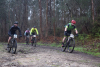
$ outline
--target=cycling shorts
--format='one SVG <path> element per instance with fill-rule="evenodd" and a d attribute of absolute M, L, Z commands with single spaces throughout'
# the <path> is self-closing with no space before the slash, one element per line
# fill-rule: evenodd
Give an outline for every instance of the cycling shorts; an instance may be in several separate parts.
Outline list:
<path fill-rule="evenodd" d="M 64 34 L 64 36 L 70 36 L 71 32 L 72 31 L 65 31 Z"/>
<path fill-rule="evenodd" d="M 32 33 L 31 36 L 36 34 L 34 33 Z"/>

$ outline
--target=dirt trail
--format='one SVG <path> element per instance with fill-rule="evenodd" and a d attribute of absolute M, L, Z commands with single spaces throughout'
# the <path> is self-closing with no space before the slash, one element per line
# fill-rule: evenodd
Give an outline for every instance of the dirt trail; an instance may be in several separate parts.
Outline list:
<path fill-rule="evenodd" d="M 89 55 L 82 53 L 74 51 L 73 53 L 61 52 L 60 48 L 49 47 L 47 46 L 42 46 L 32 47 L 31 45 L 19 44 L 18 43 L 18 47 L 17 54 L 6 53 L 8 52 L 4 49 L 1 49 L 0 52 L 0 67 L 100 67 L 100 58 Z M 7 46 L 5 45 L 2 47 L 4 48 Z"/>

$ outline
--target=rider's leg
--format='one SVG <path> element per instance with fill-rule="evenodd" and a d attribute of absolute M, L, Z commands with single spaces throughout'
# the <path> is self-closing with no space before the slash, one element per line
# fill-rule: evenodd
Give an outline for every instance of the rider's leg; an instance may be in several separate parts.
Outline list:
<path fill-rule="evenodd" d="M 11 36 L 9 36 L 8 41 L 8 45 L 11 39 Z"/>
<path fill-rule="evenodd" d="M 25 35 L 25 39 L 26 41 L 26 37 Z"/>
<path fill-rule="evenodd" d="M 66 37 L 64 35 L 64 37 L 62 41 L 62 47 L 64 47 L 64 42 Z"/>
<path fill-rule="evenodd" d="M 64 37 L 62 41 L 64 43 L 66 37 Z"/>
<path fill-rule="evenodd" d="M 9 47 L 9 43 L 11 39 L 11 36 L 9 36 L 8 41 L 7 49 Z"/>
<path fill-rule="evenodd" d="M 31 42 L 32 40 L 32 35 L 31 37 Z"/>

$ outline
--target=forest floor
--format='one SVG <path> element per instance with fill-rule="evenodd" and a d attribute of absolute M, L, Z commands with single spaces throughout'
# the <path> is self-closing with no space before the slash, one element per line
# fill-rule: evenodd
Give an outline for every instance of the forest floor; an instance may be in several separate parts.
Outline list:
<path fill-rule="evenodd" d="M 37 47 L 34 47 L 30 45 L 20 44 L 18 44 L 18 46 L 17 53 L 15 54 L 8 53 L 6 49 L 5 51 L 6 47 L 6 45 L 7 44 L 4 43 L 0 44 L 0 67 L 100 67 L 100 57 L 90 56 L 92 55 L 87 55 L 87 54 L 75 51 L 73 53 L 63 52 L 62 53 L 61 48 L 53 47 L 45 46 L 41 46 L 37 45 Z"/>

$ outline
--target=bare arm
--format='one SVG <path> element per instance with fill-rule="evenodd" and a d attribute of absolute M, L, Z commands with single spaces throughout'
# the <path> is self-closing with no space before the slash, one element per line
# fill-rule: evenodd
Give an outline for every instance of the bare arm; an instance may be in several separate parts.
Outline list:
<path fill-rule="evenodd" d="M 65 26 L 65 31 L 67 31 L 67 28 Z"/>
<path fill-rule="evenodd" d="M 78 34 L 78 32 L 79 31 L 75 30 L 76 34 Z"/>

